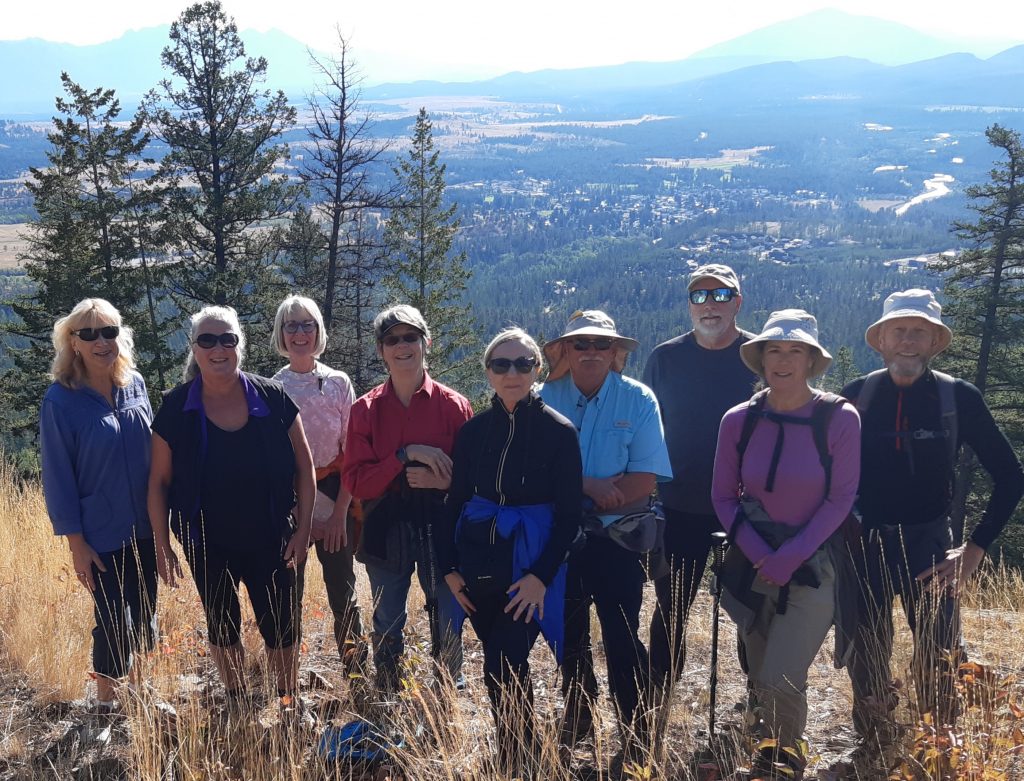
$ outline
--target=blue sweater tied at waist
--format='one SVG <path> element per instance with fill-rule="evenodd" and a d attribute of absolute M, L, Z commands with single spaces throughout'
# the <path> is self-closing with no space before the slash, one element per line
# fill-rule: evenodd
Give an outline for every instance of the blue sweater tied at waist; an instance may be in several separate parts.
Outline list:
<path fill-rule="evenodd" d="M 505 539 L 514 539 L 512 581 L 517 581 L 529 572 L 530 568 L 539 558 L 550 537 L 553 521 L 553 505 L 549 503 L 518 506 L 502 505 L 475 495 L 464 506 L 456 526 L 456 540 L 463 524 L 495 521 L 498 534 Z M 566 576 L 567 565 L 563 562 L 546 588 L 542 620 L 534 616 L 546 641 L 553 651 L 557 662 L 561 665 L 564 642 L 564 623 Z M 460 628 L 466 617 L 465 611 L 452 596 L 455 606 L 453 616 Z"/>

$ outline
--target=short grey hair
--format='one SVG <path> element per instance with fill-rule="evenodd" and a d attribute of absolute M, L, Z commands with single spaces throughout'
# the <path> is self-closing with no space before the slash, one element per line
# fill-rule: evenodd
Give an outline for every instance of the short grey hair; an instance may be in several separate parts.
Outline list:
<path fill-rule="evenodd" d="M 495 349 L 506 342 L 519 342 L 531 352 L 536 360 L 536 367 L 538 371 L 542 368 L 543 362 L 541 349 L 535 340 L 523 329 L 519 327 L 510 327 L 498 333 L 489 343 L 485 349 L 482 358 L 482 364 L 485 369 Z"/>
<path fill-rule="evenodd" d="M 298 295 L 292 295 L 285 299 L 279 306 L 275 316 L 273 328 L 270 337 L 270 346 L 283 356 L 289 357 L 284 337 L 283 328 L 287 318 L 293 317 L 296 312 L 304 310 L 317 325 L 317 334 L 313 352 L 314 357 L 320 357 L 326 349 L 327 337 L 323 316 L 316 302 L 310 298 Z"/>
<path fill-rule="evenodd" d="M 184 382 L 194 379 L 200 372 L 193 353 L 193 346 L 203 324 L 210 321 L 221 323 L 228 326 L 232 331 L 238 335 L 239 342 L 235 349 L 238 355 L 238 366 L 240 370 L 244 360 L 246 343 L 245 333 L 240 323 L 236 310 L 229 306 L 210 305 L 205 307 L 190 317 L 189 345 L 183 373 Z"/>

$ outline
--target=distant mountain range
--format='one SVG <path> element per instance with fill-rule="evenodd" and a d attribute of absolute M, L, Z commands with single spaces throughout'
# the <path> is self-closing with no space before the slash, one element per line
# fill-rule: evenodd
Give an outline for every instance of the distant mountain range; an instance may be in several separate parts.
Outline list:
<path fill-rule="evenodd" d="M 892 22 L 825 9 L 769 26 L 672 62 L 638 62 L 588 68 L 515 72 L 484 81 L 460 82 L 423 81 L 372 86 L 364 92 L 368 100 L 419 96 L 491 95 L 510 100 L 545 100 L 572 103 L 575 99 L 620 105 L 647 101 L 645 112 L 695 101 L 705 108 L 743 101 L 870 98 L 874 100 L 1020 106 L 1024 100 L 1024 45 L 996 54 L 963 41 L 942 40 Z M 49 116 L 60 89 L 59 73 L 64 70 L 85 87 L 114 87 L 126 108 L 132 106 L 165 75 L 160 64 L 160 52 L 167 44 L 167 25 L 129 32 L 115 41 L 91 46 L 76 46 L 35 39 L 0 42 L 0 117 Z M 281 88 L 296 102 L 312 87 L 306 45 L 276 30 L 264 33 L 248 30 L 241 32 L 249 54 L 268 58 L 270 87 Z"/>

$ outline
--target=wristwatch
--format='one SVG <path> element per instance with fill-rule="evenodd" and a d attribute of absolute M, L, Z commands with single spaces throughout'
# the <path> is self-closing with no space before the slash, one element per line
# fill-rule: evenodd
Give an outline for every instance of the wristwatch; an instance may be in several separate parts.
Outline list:
<path fill-rule="evenodd" d="M 406 448 L 403 446 L 396 450 L 396 456 L 399 461 L 403 464 L 407 464 L 409 461 L 408 457 L 406 453 Z"/>

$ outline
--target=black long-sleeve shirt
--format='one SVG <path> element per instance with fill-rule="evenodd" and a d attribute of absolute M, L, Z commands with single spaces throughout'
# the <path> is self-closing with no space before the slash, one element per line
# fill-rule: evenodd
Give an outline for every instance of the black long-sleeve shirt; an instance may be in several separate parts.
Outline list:
<path fill-rule="evenodd" d="M 529 570 L 546 584 L 550 584 L 580 526 L 583 500 L 581 455 L 576 430 L 566 418 L 543 403 L 540 398 L 531 393 L 509 414 L 495 396 L 490 408 L 472 418 L 458 432 L 453 453 L 453 476 L 438 537 L 438 557 L 443 572 L 459 569 L 455 542 L 455 527 L 464 505 L 474 494 L 497 503 L 511 506 L 552 503 L 555 509 L 550 539 L 538 559 Z"/>
<path fill-rule="evenodd" d="M 915 438 L 905 434 L 916 431 L 942 431 L 938 383 L 930 370 L 908 387 L 900 388 L 887 373 L 876 388 L 868 409 L 862 412 L 861 473 L 858 504 L 866 529 L 895 524 L 909 525 L 927 523 L 949 513 L 953 491 L 953 472 L 946 440 L 942 438 Z M 981 520 L 970 535 L 972 541 L 985 550 L 999 536 L 1024 492 L 1024 471 L 1010 444 L 998 427 L 977 387 L 958 378 L 953 389 L 957 413 L 957 452 L 963 444 L 969 444 L 993 480 L 993 490 Z M 845 387 L 841 394 L 855 404 L 865 379 L 859 378 Z"/>

